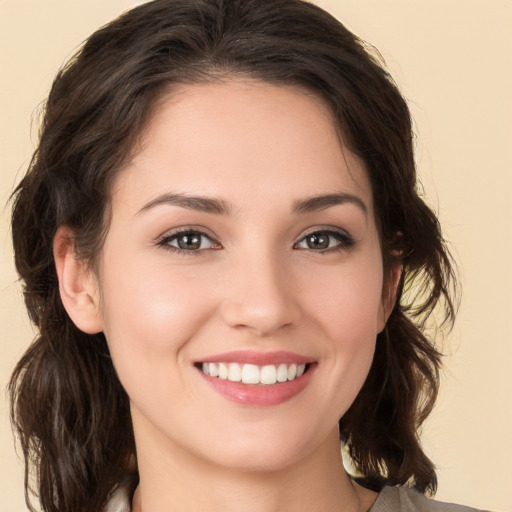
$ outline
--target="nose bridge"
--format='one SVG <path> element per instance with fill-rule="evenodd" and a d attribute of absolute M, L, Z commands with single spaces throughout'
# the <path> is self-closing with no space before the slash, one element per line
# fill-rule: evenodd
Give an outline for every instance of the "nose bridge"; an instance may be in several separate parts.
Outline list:
<path fill-rule="evenodd" d="M 224 320 L 232 327 L 244 327 L 253 331 L 260 336 L 268 336 L 284 326 L 288 326 L 297 322 L 299 317 L 299 308 L 296 294 L 293 293 L 294 284 L 290 274 L 291 269 L 279 252 L 270 248 L 259 247 L 239 254 L 231 264 L 227 281 L 223 309 Z"/>

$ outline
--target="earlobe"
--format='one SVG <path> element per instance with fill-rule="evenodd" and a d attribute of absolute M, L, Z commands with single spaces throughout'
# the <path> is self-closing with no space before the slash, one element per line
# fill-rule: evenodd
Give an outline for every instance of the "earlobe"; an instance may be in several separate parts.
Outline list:
<path fill-rule="evenodd" d="M 379 314 L 379 321 L 378 332 L 381 332 L 384 328 L 389 317 L 395 305 L 397 296 L 398 287 L 401 280 L 404 265 L 397 263 L 390 268 L 385 279 L 382 292 L 380 309 Z"/>
<path fill-rule="evenodd" d="M 59 226 L 53 241 L 53 250 L 59 286 L 59 292 L 63 305 L 74 324 L 82 331 L 89 334 L 95 334 L 102 331 L 102 324 L 98 283 L 96 276 L 89 267 L 87 262 L 77 257 L 73 240 L 73 230 L 67 226 Z"/>

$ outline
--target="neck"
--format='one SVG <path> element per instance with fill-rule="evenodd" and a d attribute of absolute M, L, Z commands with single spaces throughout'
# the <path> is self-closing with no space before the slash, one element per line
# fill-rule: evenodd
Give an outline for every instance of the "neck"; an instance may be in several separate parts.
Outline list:
<path fill-rule="evenodd" d="M 273 471 L 237 471 L 200 459 L 175 447 L 171 450 L 164 449 L 156 436 L 153 443 L 143 443 L 137 447 L 140 482 L 133 500 L 133 512 L 161 512 L 165 511 L 186 512 L 193 510 L 207 510 L 211 512 L 233 512 L 243 510 L 247 512 L 304 512 L 314 510 L 325 512 L 358 512 L 367 511 L 375 500 L 376 494 L 357 486 L 348 476 L 343 467 L 337 431 L 333 431 L 326 441 L 314 453 L 308 454 L 294 464 Z"/>

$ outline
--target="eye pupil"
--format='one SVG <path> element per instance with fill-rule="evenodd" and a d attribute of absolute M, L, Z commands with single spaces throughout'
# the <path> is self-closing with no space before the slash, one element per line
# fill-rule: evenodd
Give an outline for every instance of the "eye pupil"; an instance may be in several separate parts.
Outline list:
<path fill-rule="evenodd" d="M 196 250 L 200 248 L 201 244 L 201 236 L 196 234 L 185 234 L 178 237 L 177 241 L 179 248 L 187 250 Z"/>
<path fill-rule="evenodd" d="M 312 234 L 307 237 L 307 244 L 309 248 L 314 249 L 325 249 L 329 247 L 329 235 L 320 233 Z"/>

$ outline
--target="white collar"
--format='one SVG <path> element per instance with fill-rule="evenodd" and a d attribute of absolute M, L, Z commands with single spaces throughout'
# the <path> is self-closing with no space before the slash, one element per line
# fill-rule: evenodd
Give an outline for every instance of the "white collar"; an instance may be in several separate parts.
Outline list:
<path fill-rule="evenodd" d="M 103 512 L 131 512 L 131 503 L 134 487 L 134 483 L 133 478 L 126 478 L 115 488 L 102 511 Z"/>

